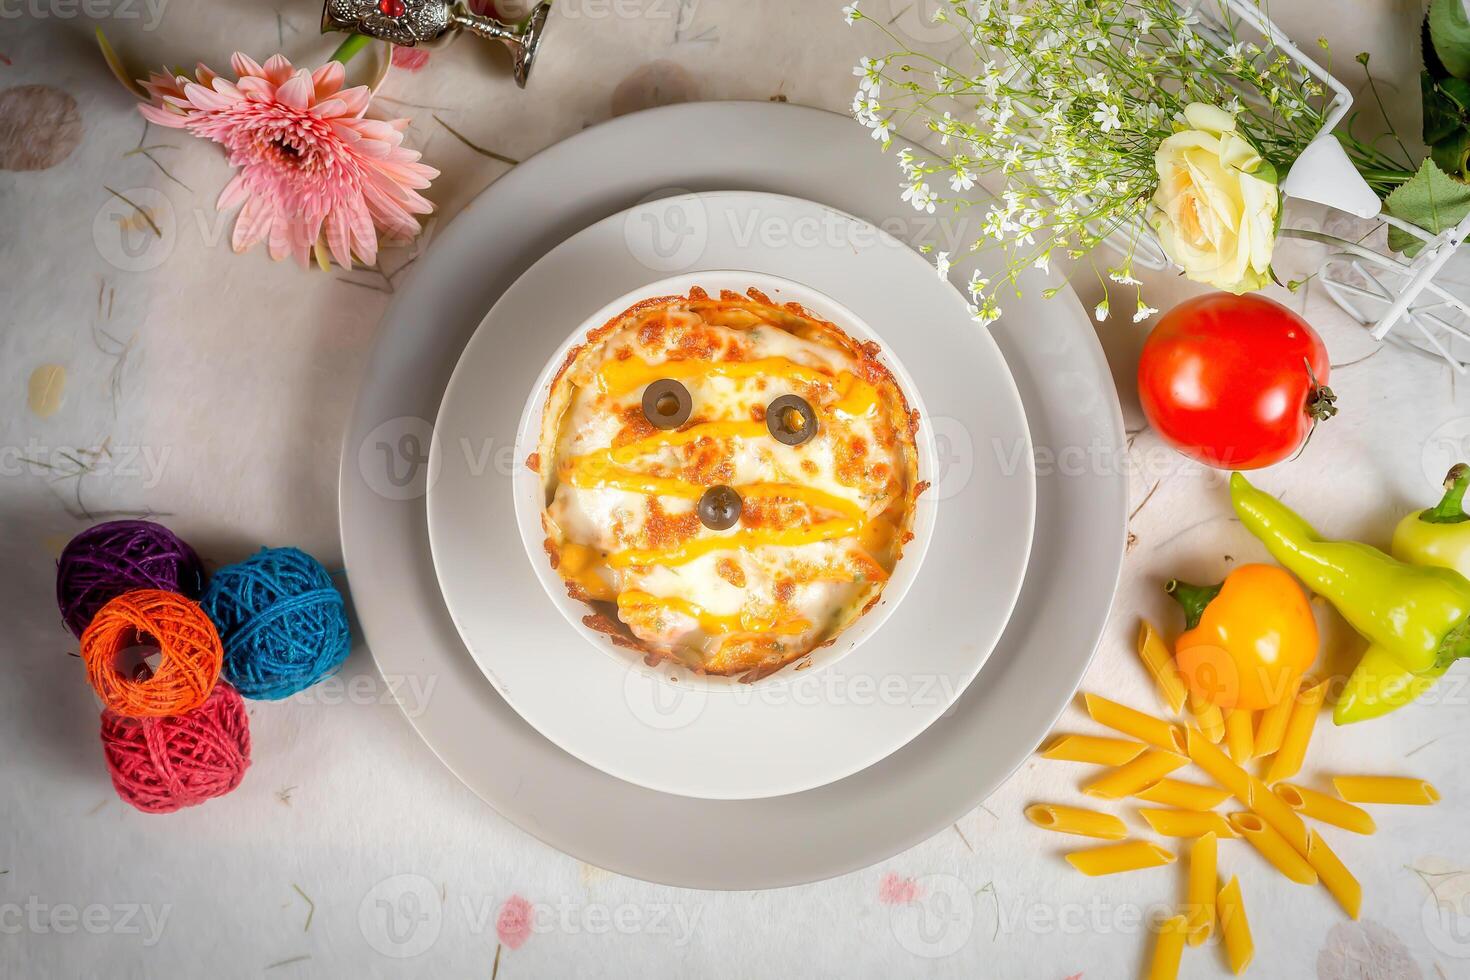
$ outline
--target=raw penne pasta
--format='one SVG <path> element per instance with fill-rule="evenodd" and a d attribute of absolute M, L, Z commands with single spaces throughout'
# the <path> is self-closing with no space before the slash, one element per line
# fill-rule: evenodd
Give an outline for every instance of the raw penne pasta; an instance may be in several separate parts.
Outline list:
<path fill-rule="evenodd" d="M 1087 711 L 1092 719 L 1105 726 L 1172 752 L 1184 752 L 1184 733 L 1179 726 L 1102 697 L 1090 693 L 1084 695 Z"/>
<path fill-rule="evenodd" d="M 1288 779 L 1300 771 L 1326 692 L 1328 681 L 1323 681 L 1299 691 L 1289 716 L 1280 747 L 1272 758 L 1265 778 L 1267 783 L 1271 784 Z"/>
<path fill-rule="evenodd" d="M 1088 876 L 1100 876 L 1167 865 L 1175 861 L 1175 855 L 1154 843 L 1143 841 L 1129 841 L 1066 854 L 1066 860 L 1082 873 Z"/>
<path fill-rule="evenodd" d="M 1139 812 L 1155 832 L 1163 836 L 1188 838 L 1199 837 L 1213 833 L 1219 838 L 1232 838 L 1236 836 L 1226 819 L 1216 812 L 1178 809 L 1160 809 L 1140 808 Z"/>
<path fill-rule="evenodd" d="M 1323 884 L 1353 920 L 1357 920 L 1361 909 L 1362 889 L 1360 884 L 1315 830 L 1310 832 L 1307 858 Z"/>
<path fill-rule="evenodd" d="M 1281 783 L 1272 788 L 1275 794 L 1294 810 L 1314 819 L 1361 834 L 1374 834 L 1377 825 L 1371 815 L 1360 808 L 1342 800 L 1295 784 Z"/>
<path fill-rule="evenodd" d="M 1343 800 L 1356 803 L 1396 804 L 1409 805 L 1429 805 L 1440 801 L 1440 795 L 1436 788 L 1427 781 L 1405 777 L 1363 776 L 1339 776 L 1332 779 L 1334 787 Z"/>
<path fill-rule="evenodd" d="M 1249 842 L 1288 879 L 1300 884 L 1311 885 L 1318 883 L 1318 875 L 1310 863 L 1284 837 L 1257 814 L 1252 812 L 1237 812 L 1230 815 L 1229 822 L 1238 834 Z"/>
<path fill-rule="evenodd" d="M 1125 765 L 1110 770 L 1083 786 L 1083 792 L 1090 796 L 1113 800 L 1125 798 L 1156 782 L 1169 773 L 1187 764 L 1189 760 L 1185 756 L 1152 748 Z"/>
<path fill-rule="evenodd" d="M 1229 963 L 1232 973 L 1239 975 L 1247 968 L 1253 957 L 1254 945 L 1241 895 L 1238 879 L 1234 875 L 1220 891 L 1216 900 L 1217 916 Z"/>
<path fill-rule="evenodd" d="M 1289 695 L 1283 697 L 1275 704 L 1261 712 L 1253 740 L 1254 753 L 1257 758 L 1275 754 L 1280 747 L 1295 700 L 1293 696 Z"/>
<path fill-rule="evenodd" d="M 1053 740 L 1040 752 L 1043 758 L 1111 766 L 1119 766 L 1127 763 L 1143 752 L 1146 746 L 1139 742 L 1106 737 L 1079 735 L 1062 735 Z"/>
<path fill-rule="evenodd" d="M 1205 834 L 1195 841 L 1190 850 L 1186 897 L 1187 941 L 1190 946 L 1199 946 L 1211 935 L 1215 919 L 1215 899 L 1218 887 L 1217 872 L 1217 836 L 1212 832 Z"/>
<path fill-rule="evenodd" d="M 1190 709 L 1194 716 L 1199 730 L 1213 743 L 1218 743 L 1223 739 L 1225 730 L 1222 710 L 1217 705 L 1201 698 L 1191 692 L 1188 701 Z"/>
<path fill-rule="evenodd" d="M 1228 790 L 1170 778 L 1165 778 L 1135 794 L 1135 798 L 1162 805 L 1181 809 L 1203 811 L 1213 810 L 1231 796 Z"/>
<path fill-rule="evenodd" d="M 1301 817 L 1271 792 L 1263 781 L 1251 775 L 1227 758 L 1223 752 L 1192 728 L 1188 734 L 1188 751 L 1194 762 L 1239 801 L 1258 815 L 1286 839 L 1303 858 L 1308 845 L 1307 827 Z"/>
<path fill-rule="evenodd" d="M 1174 714 L 1178 715 L 1185 705 L 1187 695 L 1186 688 L 1173 655 L 1157 631 L 1147 619 L 1141 619 L 1136 651 L 1158 687 L 1159 693 Z"/>
<path fill-rule="evenodd" d="M 1225 732 L 1224 738 L 1231 758 L 1238 764 L 1243 764 L 1254 756 L 1254 718 L 1252 712 L 1240 709 L 1234 709 L 1224 718 Z"/>
<path fill-rule="evenodd" d="M 1127 829 L 1123 822 L 1114 815 L 1086 809 L 1056 804 L 1035 804 L 1026 808 L 1025 814 L 1035 825 L 1051 831 L 1110 840 L 1124 840 L 1127 836 Z"/>
<path fill-rule="evenodd" d="M 1177 980 L 1187 933 L 1187 920 L 1185 916 L 1176 916 L 1161 923 L 1146 980 Z"/>

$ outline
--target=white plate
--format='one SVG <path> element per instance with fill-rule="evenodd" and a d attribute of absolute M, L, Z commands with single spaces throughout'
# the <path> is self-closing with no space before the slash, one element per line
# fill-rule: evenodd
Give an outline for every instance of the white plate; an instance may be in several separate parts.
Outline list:
<path fill-rule="evenodd" d="M 1036 532 L 1022 596 L 983 674 L 946 717 L 884 761 L 841 781 L 804 793 L 751 801 L 709 801 L 658 793 L 612 777 L 575 759 L 542 737 L 504 702 L 464 649 L 441 599 L 426 536 L 424 497 L 432 419 L 461 351 L 490 305 L 536 258 L 587 225 L 649 197 L 702 188 L 743 187 L 816 199 L 908 235 L 931 239 L 938 224 L 899 223 L 894 161 L 879 154 L 863 129 L 844 116 L 791 105 L 731 102 L 671 106 L 625 117 L 585 130 L 516 167 L 490 187 L 445 229 L 399 290 L 385 318 L 344 441 L 339 503 L 344 550 L 355 607 L 374 657 L 388 684 L 434 694 L 406 705 L 409 720 L 442 762 L 504 817 L 552 846 L 594 865 L 647 880 L 694 888 L 769 888 L 812 881 L 872 865 L 930 837 L 975 807 L 1027 757 L 1071 697 L 1094 651 L 1110 607 L 1123 555 L 1127 501 L 1121 415 L 1111 377 L 1090 322 L 1069 291 L 1043 302 L 1035 290 L 1006 304 L 1006 318 L 990 328 L 1020 389 L 1038 459 Z M 729 133 L 755 133 L 781 153 L 731 152 Z"/>
<path fill-rule="evenodd" d="M 684 196 L 647 203 L 597 222 L 548 253 L 504 293 L 466 347 L 436 419 L 430 470 L 438 475 L 427 496 L 430 537 L 442 592 L 465 645 L 506 701 L 552 742 L 606 773 L 661 792 L 712 799 L 748 799 L 800 792 L 835 781 L 871 765 L 905 745 L 942 715 L 969 684 L 998 639 L 1019 593 L 1029 551 L 1035 507 L 1030 445 L 1018 392 L 990 336 L 974 327 L 962 298 L 919 254 L 868 224 L 823 206 L 784 196 L 739 192 Z M 486 450 L 516 431 L 527 395 L 548 383 L 542 369 L 572 328 L 623 295 L 658 280 L 640 236 L 668 227 L 702 228 L 698 267 L 780 275 L 831 295 L 876 329 L 910 374 L 928 424 L 951 445 L 1004 447 L 1004 452 L 961 453 L 920 499 L 921 521 L 944 528 L 928 550 L 911 591 L 869 641 L 821 669 L 781 672 L 758 685 L 692 685 L 630 656 L 605 657 L 567 625 L 524 560 L 511 491 L 514 476 L 482 465 Z M 804 248 L 775 247 L 740 230 L 753 228 L 827 227 L 831 234 Z M 534 441 L 515 447 L 516 462 L 534 450 Z M 723 278 L 707 283 L 711 291 L 734 286 Z"/>
<path fill-rule="evenodd" d="M 514 473 L 512 492 L 520 538 L 544 592 L 574 630 L 624 668 L 656 672 L 679 693 L 689 689 L 746 695 L 751 682 L 765 687 L 780 686 L 800 672 L 820 670 L 844 657 L 880 628 L 912 586 L 930 544 L 939 508 L 931 495 L 920 501 L 902 557 L 883 589 L 881 601 L 832 641 L 816 648 L 786 668 L 750 682 L 736 676 L 699 675 L 668 659 L 652 666 L 640 662 L 640 655 L 585 624 L 588 605 L 569 596 L 565 583 L 546 558 L 543 523 L 544 489 L 540 474 L 525 466 Z M 878 335 L 854 311 L 809 286 L 761 272 L 720 270 L 691 273 L 659 280 L 623 294 L 587 317 L 549 358 L 526 400 L 517 429 L 518 452 L 530 453 L 541 435 L 543 413 L 553 380 L 572 348 L 584 342 L 587 334 L 651 295 L 686 295 L 695 285 L 715 296 L 726 290 L 740 294 L 753 287 L 779 303 L 794 302 L 820 318 L 839 325 L 854 339 L 878 345 L 876 356 L 894 376 L 912 409 L 924 420 L 929 417 L 918 386 Z M 751 214 L 831 212 L 809 202 L 785 203 L 792 199 L 744 193 L 673 198 L 623 212 L 622 220 L 636 222 L 642 217 L 667 218 L 671 211 L 696 206 L 704 213 L 716 208 L 733 221 Z M 917 481 L 932 485 L 939 477 L 933 424 L 923 424 L 916 433 Z M 474 344 L 473 340 L 449 385 L 445 404 L 453 398 Z M 451 427 L 442 404 L 435 432 Z M 480 416 L 463 410 L 457 416 L 473 427 Z M 434 543 L 434 501 L 429 502 L 431 547 Z M 1028 510 L 1034 508 L 1034 482 L 1030 489 Z M 481 359 L 483 369 L 496 370 L 487 359 Z M 1018 591 L 1022 575 L 1018 571 L 1013 587 Z M 454 608 L 448 587 L 444 588 L 447 603 Z M 924 288 L 949 288 L 935 281 Z M 1031 520 L 1026 525 L 1028 549 Z M 1013 401 L 1020 412 L 1019 395 Z"/>

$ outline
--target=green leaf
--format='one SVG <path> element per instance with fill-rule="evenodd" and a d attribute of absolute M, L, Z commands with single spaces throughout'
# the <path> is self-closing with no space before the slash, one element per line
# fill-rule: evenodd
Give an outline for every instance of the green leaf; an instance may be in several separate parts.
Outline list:
<path fill-rule="evenodd" d="M 1470 166 L 1470 130 L 1460 129 L 1453 135 L 1434 144 L 1430 149 L 1430 158 L 1446 173 L 1459 180 L 1465 180 Z"/>
<path fill-rule="evenodd" d="M 1423 125 L 1422 134 L 1425 144 L 1431 145 L 1447 139 L 1466 126 L 1457 105 L 1432 79 L 1427 71 L 1421 73 L 1421 95 L 1423 111 Z M 1460 81 L 1456 79 L 1446 79 L 1452 81 Z"/>
<path fill-rule="evenodd" d="M 1470 211 L 1470 186 L 1453 179 L 1431 160 L 1425 160 L 1414 176 L 1394 190 L 1385 201 L 1385 207 L 1389 214 L 1434 234 L 1456 226 Z M 1412 256 L 1422 249 L 1424 243 L 1409 233 L 1390 227 L 1388 241 L 1390 248 Z"/>
<path fill-rule="evenodd" d="M 1429 31 L 1435 53 L 1447 71 L 1457 78 L 1470 78 L 1470 23 L 1460 0 L 1432 0 L 1428 15 Z"/>
<path fill-rule="evenodd" d="M 1470 82 L 1463 79 L 1450 77 L 1440 81 L 1438 87 L 1442 93 L 1450 99 L 1462 112 L 1470 108 Z"/>

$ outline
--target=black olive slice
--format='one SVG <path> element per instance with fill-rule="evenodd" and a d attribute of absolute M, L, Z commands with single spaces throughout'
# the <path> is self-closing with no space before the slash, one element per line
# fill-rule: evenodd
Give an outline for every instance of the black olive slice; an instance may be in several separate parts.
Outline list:
<path fill-rule="evenodd" d="M 798 446 L 815 437 L 819 428 L 816 414 L 810 403 L 797 395 L 787 394 L 774 399 L 767 408 L 766 423 L 771 436 L 785 445 Z"/>
<path fill-rule="evenodd" d="M 677 381 L 670 379 L 658 379 L 647 386 L 642 397 L 642 411 L 649 422 L 657 429 L 666 430 L 676 429 L 688 420 L 692 411 L 692 398 L 687 388 Z"/>
<path fill-rule="evenodd" d="M 718 485 L 709 488 L 700 497 L 697 508 L 699 518 L 703 525 L 712 530 L 724 530 L 734 526 L 740 519 L 743 506 L 742 499 L 737 491 L 726 485 Z"/>

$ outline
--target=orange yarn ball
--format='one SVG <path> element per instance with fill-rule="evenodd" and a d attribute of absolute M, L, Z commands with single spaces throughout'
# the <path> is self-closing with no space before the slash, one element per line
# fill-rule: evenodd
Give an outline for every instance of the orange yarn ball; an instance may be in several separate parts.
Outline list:
<path fill-rule="evenodd" d="M 81 653 L 91 685 L 106 706 L 119 714 L 136 718 L 180 715 L 204 704 L 219 677 L 223 657 L 221 641 L 213 624 L 196 603 L 174 592 L 144 589 L 127 592 L 110 600 L 95 616 L 81 637 Z M 139 644 L 155 646 L 162 655 L 156 671 L 134 679 L 119 670 L 118 654 Z"/>

